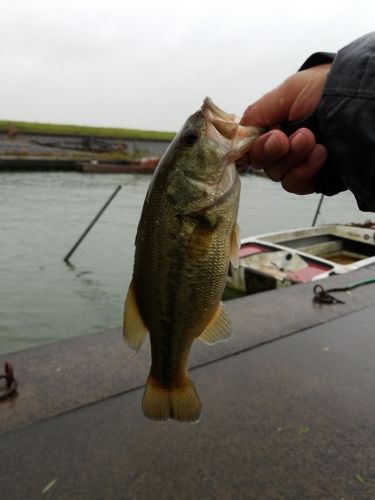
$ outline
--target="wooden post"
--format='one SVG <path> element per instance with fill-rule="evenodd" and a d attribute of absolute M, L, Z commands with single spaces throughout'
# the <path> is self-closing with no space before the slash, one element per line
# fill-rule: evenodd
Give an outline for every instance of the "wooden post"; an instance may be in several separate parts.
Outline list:
<path fill-rule="evenodd" d="M 316 211 L 316 212 L 313 219 L 312 226 L 313 227 L 315 226 L 318 216 L 319 215 L 321 206 L 323 201 L 324 195 L 325 194 L 322 194 L 319 201 Z"/>
<path fill-rule="evenodd" d="M 64 258 L 63 260 L 68 264 L 69 264 L 69 260 L 72 255 L 89 232 L 112 201 L 117 194 L 121 188 L 121 185 L 118 185 L 114 192 L 112 194 L 97 214 L 83 233 L 77 241 L 72 248 Z"/>

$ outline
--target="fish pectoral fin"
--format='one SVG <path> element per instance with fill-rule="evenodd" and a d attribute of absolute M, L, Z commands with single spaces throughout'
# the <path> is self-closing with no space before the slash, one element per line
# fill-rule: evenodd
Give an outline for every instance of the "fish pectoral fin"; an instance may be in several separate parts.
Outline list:
<path fill-rule="evenodd" d="M 200 336 L 198 338 L 203 342 L 209 344 L 214 344 L 218 342 L 224 341 L 230 338 L 233 332 L 232 327 L 231 321 L 229 317 L 224 308 L 222 303 L 220 303 L 218 308 L 215 313 L 211 321 Z"/>
<path fill-rule="evenodd" d="M 139 350 L 143 342 L 148 331 L 141 317 L 137 304 L 133 284 L 131 281 L 125 303 L 124 314 L 123 333 L 125 340 L 129 347 L 136 352 Z"/>
<path fill-rule="evenodd" d="M 239 266 L 239 251 L 241 244 L 240 233 L 240 229 L 237 223 L 236 223 L 233 228 L 231 236 L 230 249 L 230 260 L 231 264 L 234 268 L 238 268 Z"/>

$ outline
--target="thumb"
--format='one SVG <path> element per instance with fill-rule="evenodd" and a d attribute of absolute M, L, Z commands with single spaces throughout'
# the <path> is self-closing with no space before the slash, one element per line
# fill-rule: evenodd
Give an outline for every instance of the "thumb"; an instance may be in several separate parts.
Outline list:
<path fill-rule="evenodd" d="M 241 119 L 240 124 L 245 125 L 251 125 L 261 127 L 271 127 L 279 124 L 288 119 L 289 113 L 294 101 L 298 94 L 297 86 L 290 81 L 290 78 L 260 98 L 246 109 Z"/>
<path fill-rule="evenodd" d="M 325 82 L 331 66 L 330 64 L 323 64 L 293 74 L 277 87 L 266 94 L 246 109 L 240 122 L 243 125 L 253 125 L 261 127 L 272 127 L 278 125 L 282 122 L 287 120 L 292 121 L 299 120 L 311 114 L 317 107 L 321 99 Z"/>

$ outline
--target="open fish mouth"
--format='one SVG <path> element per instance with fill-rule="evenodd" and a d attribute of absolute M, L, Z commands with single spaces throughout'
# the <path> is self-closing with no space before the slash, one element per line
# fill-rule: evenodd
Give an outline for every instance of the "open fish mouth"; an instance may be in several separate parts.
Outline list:
<path fill-rule="evenodd" d="M 207 96 L 204 101 L 201 109 L 204 115 L 206 122 L 207 138 L 212 140 L 226 147 L 230 153 L 230 158 L 232 161 L 240 157 L 250 145 L 263 131 L 261 128 L 250 126 L 243 126 L 239 124 L 240 119 L 234 114 L 225 112 L 221 109 Z"/>
<path fill-rule="evenodd" d="M 228 113 L 219 108 L 218 106 L 214 104 L 214 103 L 210 97 L 206 97 L 204 100 L 203 106 L 203 110 L 210 113 L 214 119 L 220 120 L 224 122 L 227 122 L 238 123 L 239 119 L 237 118 L 235 114 Z"/>

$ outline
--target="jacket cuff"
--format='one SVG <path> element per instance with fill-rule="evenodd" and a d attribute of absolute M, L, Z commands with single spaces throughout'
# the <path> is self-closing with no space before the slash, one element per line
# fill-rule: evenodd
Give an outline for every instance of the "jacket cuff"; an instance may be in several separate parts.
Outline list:
<path fill-rule="evenodd" d="M 321 193 L 327 196 L 332 196 L 342 191 L 345 191 L 347 188 L 338 175 L 335 169 L 327 162 L 318 173 L 317 178 L 317 183 L 315 191 L 317 193 Z M 332 63 L 335 58 L 336 54 L 329 52 L 316 52 L 309 56 L 307 60 L 301 66 L 298 71 L 300 71 L 323 64 Z"/>
<path fill-rule="evenodd" d="M 316 66 L 323 64 L 332 63 L 336 55 L 335 53 L 325 52 L 317 52 L 309 56 L 307 60 L 301 66 L 298 71 L 300 71 Z"/>
<path fill-rule="evenodd" d="M 348 190 L 346 186 L 341 180 L 338 173 L 334 167 L 327 162 L 317 174 L 317 182 L 315 192 L 323 194 L 327 196 L 332 196 L 337 194 L 340 192 Z"/>

